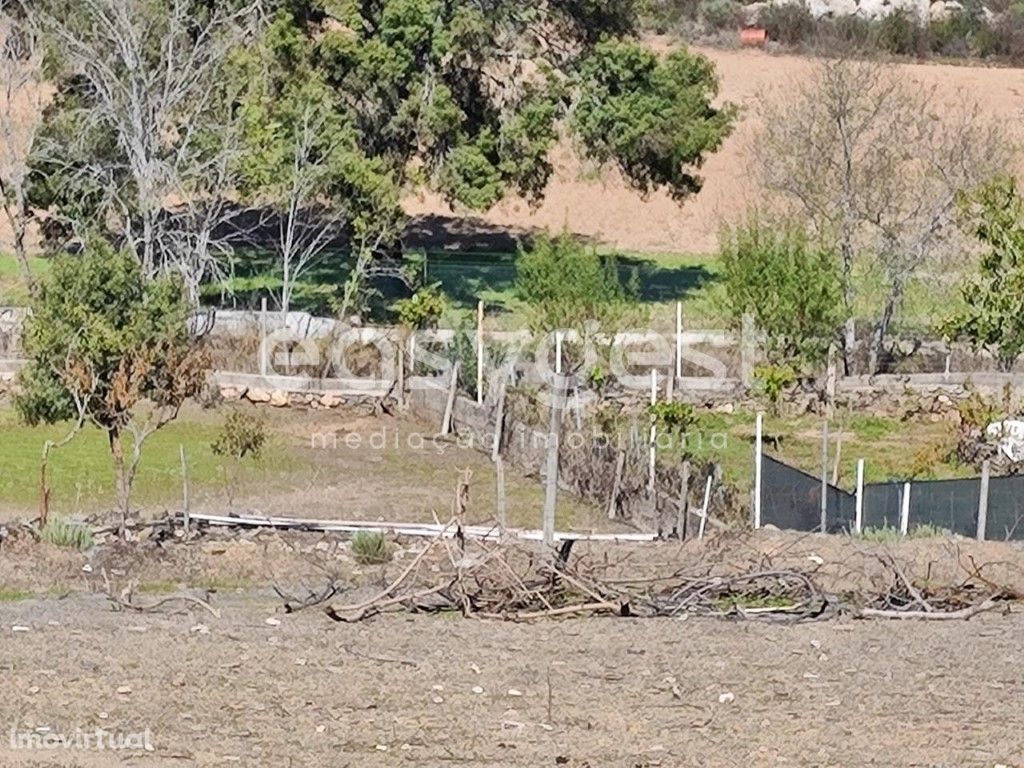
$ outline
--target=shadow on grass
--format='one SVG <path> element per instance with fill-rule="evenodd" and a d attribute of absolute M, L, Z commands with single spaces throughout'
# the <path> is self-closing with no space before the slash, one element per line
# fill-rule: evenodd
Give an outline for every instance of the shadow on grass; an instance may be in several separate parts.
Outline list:
<path fill-rule="evenodd" d="M 534 231 L 495 225 L 473 218 L 427 215 L 412 218 L 401 238 L 401 260 L 405 269 L 424 284 L 439 283 L 457 310 L 471 309 L 481 298 L 498 311 L 510 309 L 516 275 L 517 250 L 531 245 Z M 687 299 L 717 277 L 702 264 L 676 263 L 631 254 L 616 256 L 623 283 L 635 286 L 640 302 L 653 303 Z M 266 242 L 238 247 L 228 283 L 208 288 L 207 300 L 218 304 L 230 293 L 235 306 L 255 308 L 261 296 L 273 296 L 280 288 L 279 269 L 272 246 Z M 293 298 L 293 309 L 321 313 L 331 313 L 331 297 L 338 295 L 351 270 L 350 250 L 343 244 L 335 244 L 313 265 L 306 270 Z M 373 312 L 379 319 L 392 302 L 409 294 L 404 281 L 391 277 L 376 277 L 370 283 L 377 295 Z M 381 258 L 396 258 L 395 254 L 382 253 Z"/>

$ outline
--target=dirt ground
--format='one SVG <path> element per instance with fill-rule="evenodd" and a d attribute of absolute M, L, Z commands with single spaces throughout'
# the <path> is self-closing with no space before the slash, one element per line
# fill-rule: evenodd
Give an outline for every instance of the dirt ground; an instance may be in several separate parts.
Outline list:
<path fill-rule="evenodd" d="M 331 559 L 346 582 L 369 589 L 386 574 L 354 567 L 344 542 L 325 537 L 267 535 L 202 539 L 189 545 L 102 547 L 91 553 L 69 553 L 19 540 L 0 549 L 0 584 L 38 590 L 67 577 L 68 596 L 0 602 L 0 663 L 5 694 L 0 699 L 0 766 L 375 766 L 379 765 L 598 766 L 1024 766 L 1024 612 L 1018 607 L 961 621 L 927 623 L 841 620 L 785 626 L 705 618 L 655 619 L 590 618 L 525 624 L 397 613 L 354 624 L 334 624 L 316 609 L 287 615 L 267 585 L 272 579 L 291 588 L 313 581 Z M 584 547 L 578 556 L 611 559 L 632 570 L 681 568 L 706 559 L 793 565 L 820 557 L 823 581 L 835 588 L 869 579 L 875 548 L 843 538 L 765 532 L 684 544 Z M 964 561 L 992 562 L 990 577 L 1022 584 L 1024 547 L 931 539 L 907 543 L 892 550 L 922 576 L 953 579 Z M 118 585 L 133 577 L 152 586 L 141 598 L 152 602 L 186 585 L 153 589 L 153 579 L 205 575 L 205 594 L 221 617 L 197 608 L 178 614 L 115 612 L 98 591 L 103 568 Z M 99 726 L 114 734 L 150 733 L 150 750 L 25 749 L 22 733 L 93 733 Z M 418 543 L 405 543 L 406 553 L 387 568 L 391 576 Z"/>
<path fill-rule="evenodd" d="M 720 100 L 735 103 L 742 109 L 737 128 L 719 151 L 709 157 L 701 172 L 706 184 L 699 194 L 680 205 L 664 192 L 644 197 L 630 190 L 614 172 L 596 175 L 581 164 L 566 147 L 555 158 L 556 174 L 541 205 L 532 209 L 524 201 L 509 199 L 482 217 L 490 224 L 514 227 L 566 228 L 625 250 L 707 253 L 717 249 L 717 235 L 722 222 L 735 222 L 758 197 L 752 176 L 757 160 L 751 143 L 758 125 L 759 105 L 765 100 L 784 103 L 811 77 L 818 62 L 808 57 L 770 54 L 762 51 L 695 48 L 714 61 L 721 85 Z M 984 115 L 1006 126 L 1006 130 L 1020 140 L 1024 111 L 1024 70 L 978 66 L 904 63 L 896 65 L 901 76 L 925 89 L 934 88 L 937 105 L 951 105 L 965 98 L 977 101 Z M 409 201 L 406 209 L 415 214 L 451 212 L 436 196 L 425 195 Z M 652 39 L 652 46 L 667 51 L 671 43 L 664 39 Z"/>

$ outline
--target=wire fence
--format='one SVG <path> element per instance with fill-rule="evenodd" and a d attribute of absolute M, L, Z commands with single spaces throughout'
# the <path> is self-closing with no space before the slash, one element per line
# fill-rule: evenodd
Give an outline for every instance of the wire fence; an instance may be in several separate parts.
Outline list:
<path fill-rule="evenodd" d="M 862 531 L 869 529 L 895 529 L 904 534 L 912 534 L 915 529 L 925 526 L 963 536 L 974 537 L 979 534 L 979 516 L 984 513 L 983 538 L 995 540 L 1024 540 L 1024 476 L 993 477 L 988 480 L 986 500 L 981 499 L 985 484 L 982 477 L 948 480 L 921 480 L 864 484 L 860 492 L 860 513 L 858 517 L 858 493 L 839 488 L 768 455 L 762 457 L 761 520 L 780 528 L 807 532 L 821 530 L 824 518 L 826 531 L 833 533 Z"/>

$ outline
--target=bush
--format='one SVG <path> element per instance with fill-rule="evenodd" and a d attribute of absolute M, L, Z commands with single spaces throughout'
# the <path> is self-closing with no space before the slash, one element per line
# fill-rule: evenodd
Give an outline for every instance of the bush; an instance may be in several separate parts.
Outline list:
<path fill-rule="evenodd" d="M 698 421 L 693 405 L 680 402 L 659 402 L 653 405 L 648 406 L 648 414 L 654 417 L 656 425 L 663 430 L 672 434 L 684 434 Z"/>
<path fill-rule="evenodd" d="M 239 460 L 249 456 L 259 459 L 267 437 L 265 423 L 261 417 L 250 415 L 240 411 L 234 411 L 228 415 L 218 435 L 211 444 L 211 449 L 215 455 L 232 457 Z"/>
<path fill-rule="evenodd" d="M 58 517 L 51 517 L 41 531 L 41 538 L 45 541 L 56 546 L 85 550 L 91 548 L 94 544 L 94 539 L 91 531 L 86 525 Z"/>
<path fill-rule="evenodd" d="M 771 405 L 773 412 L 777 411 L 782 397 L 788 389 L 795 385 L 797 379 L 795 371 L 788 365 L 761 365 L 754 368 L 754 377 Z"/>
<path fill-rule="evenodd" d="M 419 289 L 413 296 L 395 302 L 393 307 L 401 324 L 416 330 L 436 327 L 440 319 L 446 310 L 448 305 L 447 298 L 440 287 L 440 282 Z"/>
<path fill-rule="evenodd" d="M 839 270 L 839 257 L 832 244 L 812 239 L 801 226 L 786 221 L 772 222 L 753 216 L 737 227 L 723 231 L 720 249 L 722 277 L 733 328 L 742 328 L 743 316 L 748 313 L 765 338 L 765 351 L 770 363 L 777 366 L 792 366 L 794 370 L 815 369 L 825 362 L 830 345 L 837 339 L 839 329 L 845 319 Z"/>
<path fill-rule="evenodd" d="M 808 8 L 801 4 L 791 3 L 772 5 L 762 11 L 760 15 L 760 23 L 765 29 L 768 38 L 781 44 L 796 46 L 809 41 L 814 37 L 816 29 L 816 22 Z"/>
<path fill-rule="evenodd" d="M 386 563 L 391 561 L 393 556 L 392 549 L 382 533 L 374 531 L 359 531 L 352 537 L 352 551 L 356 562 L 362 565 L 373 565 Z"/>
<path fill-rule="evenodd" d="M 930 42 L 927 29 L 920 24 L 916 16 L 903 9 L 896 9 L 877 23 L 877 44 L 881 49 L 897 55 L 914 56 L 922 56 L 927 53 Z"/>
<path fill-rule="evenodd" d="M 701 0 L 699 8 L 700 17 L 706 25 L 714 29 L 736 28 L 739 24 L 739 5 L 733 0 Z"/>

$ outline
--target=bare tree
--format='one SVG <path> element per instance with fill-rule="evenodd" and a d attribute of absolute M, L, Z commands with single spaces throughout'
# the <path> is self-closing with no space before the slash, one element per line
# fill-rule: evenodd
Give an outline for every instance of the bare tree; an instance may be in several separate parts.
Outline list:
<path fill-rule="evenodd" d="M 38 33 L 30 18 L 23 14 L 18 3 L 0 1 L 0 111 L 0 204 L 12 235 L 12 248 L 19 265 L 25 285 L 33 291 L 35 282 L 29 264 L 26 240 L 32 213 L 27 198 L 26 183 L 28 172 L 27 158 L 35 136 L 46 93 L 42 71 L 42 56 Z"/>
<path fill-rule="evenodd" d="M 858 262 L 885 279 L 881 296 L 871 300 L 873 329 L 869 352 L 869 370 L 877 373 L 888 332 L 911 279 L 936 264 L 956 233 L 954 218 L 956 193 L 981 183 L 1005 167 L 1011 153 L 999 130 L 964 96 L 955 105 L 941 104 L 933 90 L 908 82 L 894 68 L 875 63 L 837 60 L 823 62 L 815 76 L 785 103 L 765 103 L 764 124 L 755 141 L 761 182 L 767 192 L 775 194 L 779 203 L 802 214 L 819 233 L 835 239 L 838 249 L 847 322 L 843 347 L 847 372 L 852 372 L 855 347 L 854 308 L 864 289 L 856 284 L 855 271 Z"/>
<path fill-rule="evenodd" d="M 81 238 L 99 222 L 132 247 L 148 275 L 179 271 L 194 298 L 203 279 L 216 271 L 218 258 L 225 245 L 226 222 L 238 212 L 229 202 L 235 160 L 241 151 L 240 134 L 232 110 L 231 78 L 225 76 L 230 51 L 246 39 L 259 19 L 255 5 L 232 8 L 216 2 L 200 15 L 188 0 L 171 0 L 156 4 L 133 0 L 80 0 L 71 7 L 55 8 L 52 0 L 37 12 L 42 26 L 60 51 L 66 77 L 73 77 L 75 99 L 61 105 L 63 121 L 74 129 L 44 133 L 33 152 L 57 185 L 85 189 L 100 201 L 81 219 L 76 205 L 53 210 L 74 236 Z"/>

